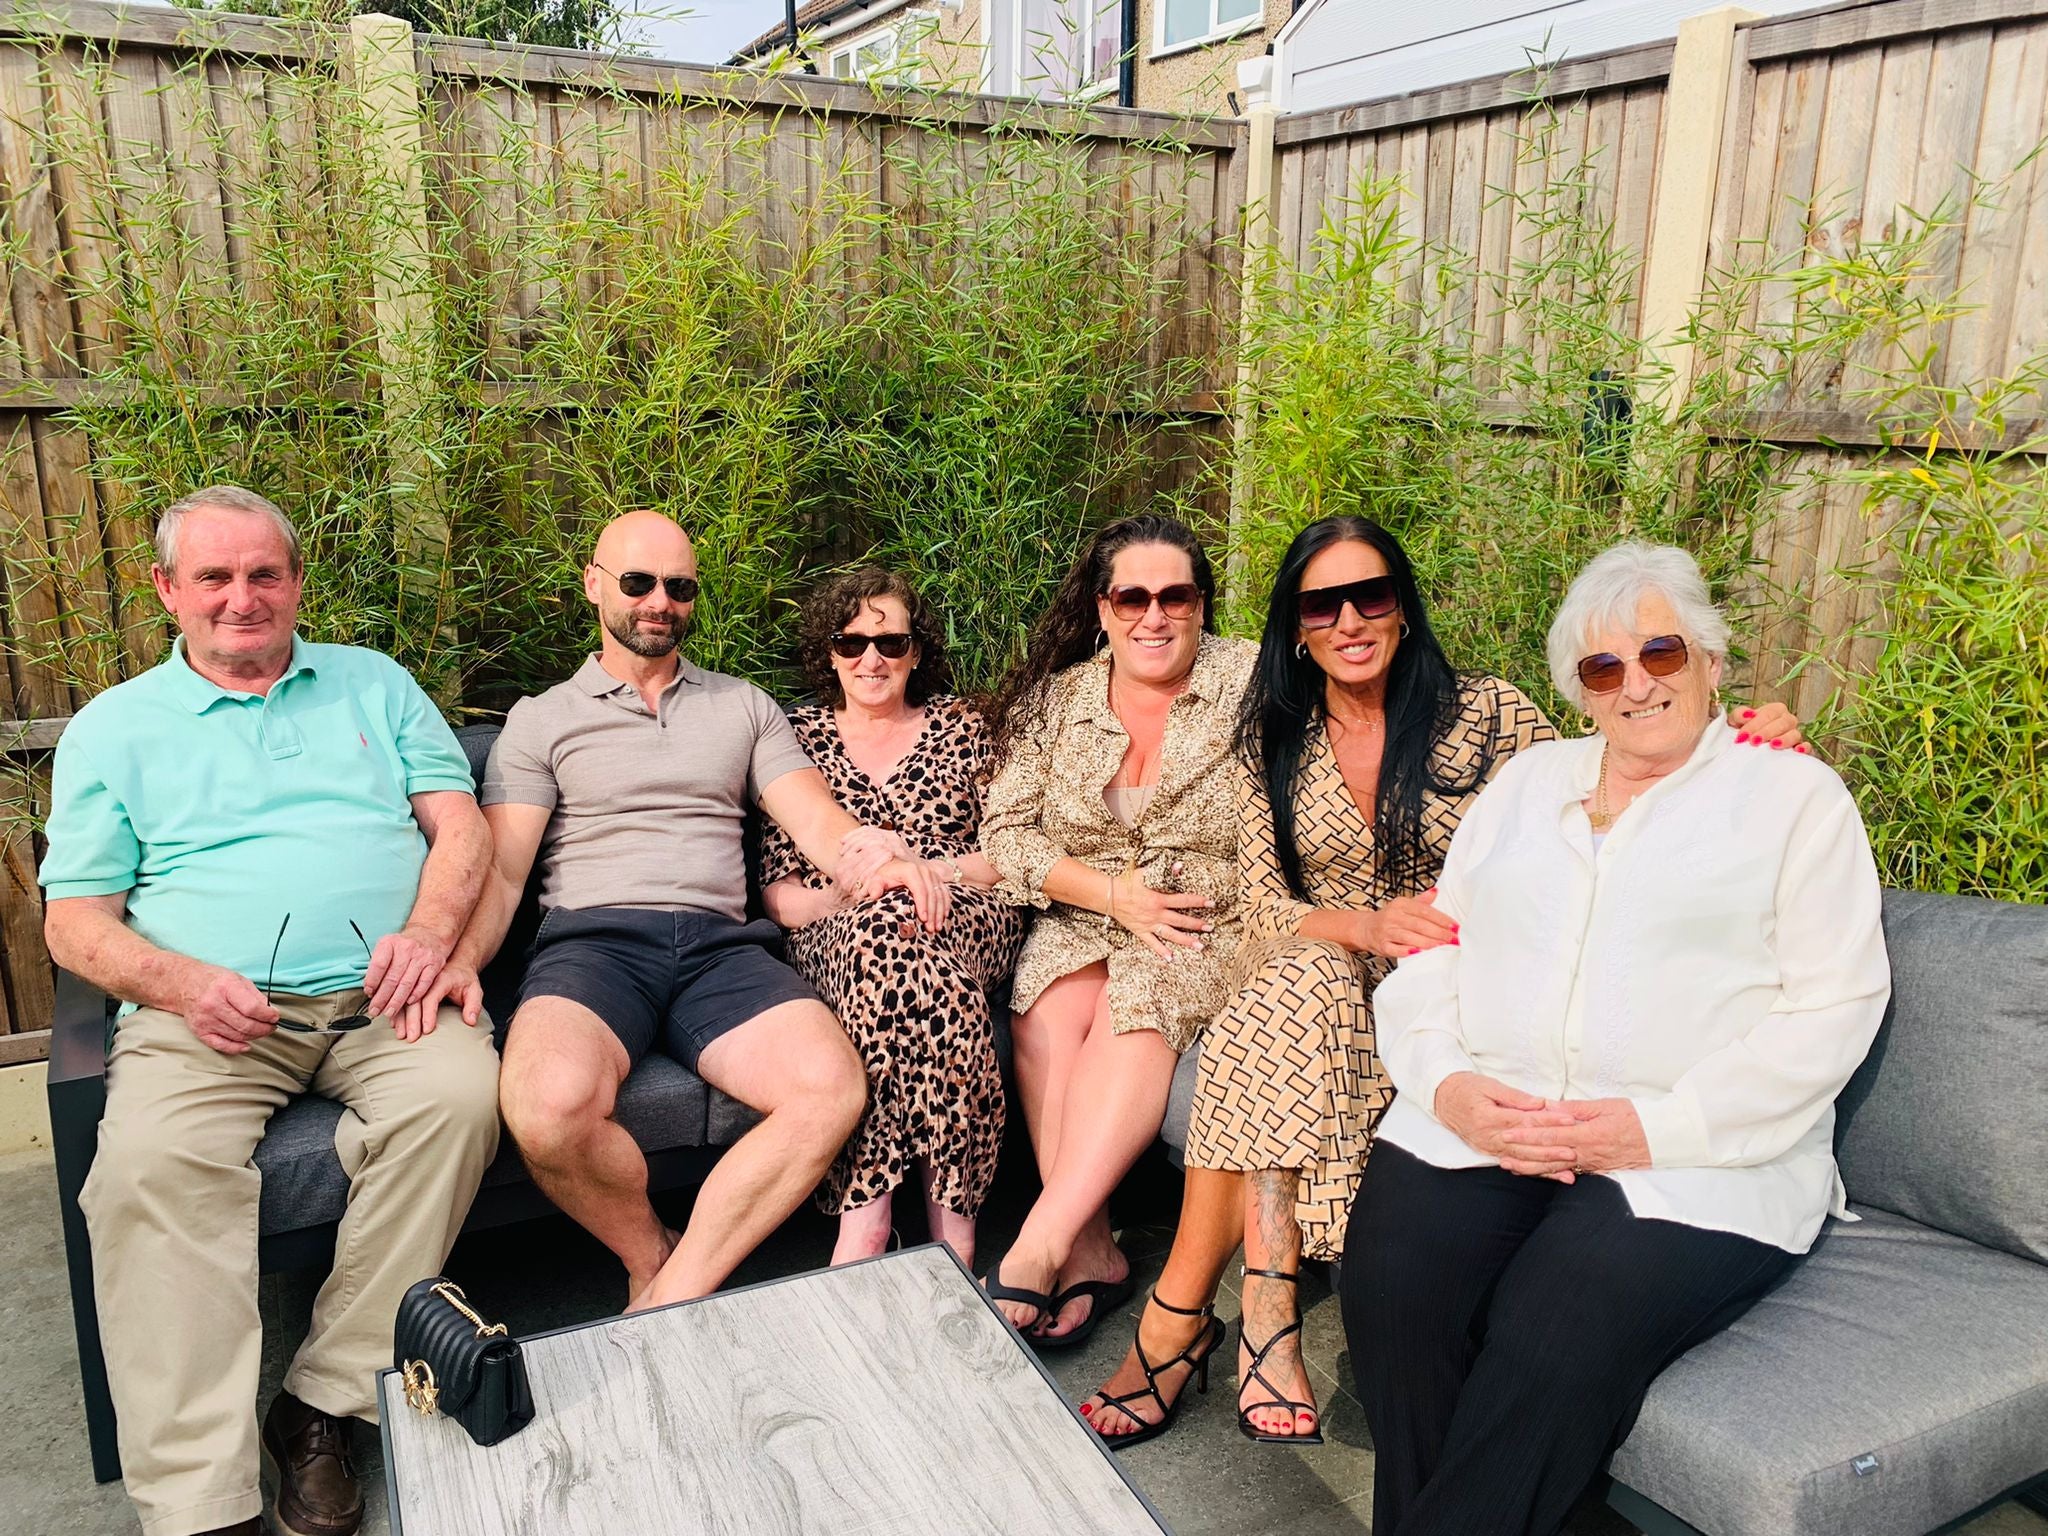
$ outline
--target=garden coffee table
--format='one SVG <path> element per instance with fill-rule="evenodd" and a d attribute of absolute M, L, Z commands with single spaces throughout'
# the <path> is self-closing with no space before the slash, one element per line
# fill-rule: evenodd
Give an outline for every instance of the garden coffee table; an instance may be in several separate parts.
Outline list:
<path fill-rule="evenodd" d="M 1158 1536 L 1167 1529 L 948 1248 L 933 1245 L 522 1340 L 537 1411 L 532 1424 L 494 1447 L 480 1448 L 447 1416 L 424 1418 L 407 1408 L 396 1371 L 378 1376 L 392 1536 L 830 1536 L 834 1533 L 1035 1536 Z"/>

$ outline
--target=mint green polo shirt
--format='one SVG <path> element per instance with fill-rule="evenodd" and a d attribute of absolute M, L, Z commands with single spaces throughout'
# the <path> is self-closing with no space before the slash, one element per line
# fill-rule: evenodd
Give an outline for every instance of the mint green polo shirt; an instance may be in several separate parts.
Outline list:
<path fill-rule="evenodd" d="M 156 946 L 234 970 L 263 987 L 276 945 L 275 990 L 317 996 L 362 986 L 369 956 L 349 926 L 353 920 L 370 944 L 402 927 L 414 902 L 428 846 L 407 797 L 428 791 L 474 791 L 464 752 L 436 707 L 402 666 L 374 650 L 294 640 L 290 667 L 265 696 L 223 689 L 199 675 L 185 660 L 182 639 L 164 663 L 95 697 L 59 738 L 41 883 L 49 900 L 127 892 L 127 921 Z"/>

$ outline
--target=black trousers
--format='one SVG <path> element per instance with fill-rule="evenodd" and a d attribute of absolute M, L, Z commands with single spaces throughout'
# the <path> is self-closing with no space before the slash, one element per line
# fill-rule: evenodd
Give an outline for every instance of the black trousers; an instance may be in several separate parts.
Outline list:
<path fill-rule="evenodd" d="M 1749 1238 L 1633 1216 L 1618 1184 L 1593 1175 L 1568 1185 L 1488 1168 L 1441 1170 L 1389 1143 L 1372 1150 L 1351 1218 L 1341 1276 L 1341 1300 L 1350 1356 L 1376 1449 L 1373 1536 L 1547 1536 L 1557 1530 L 1632 1426 L 1651 1381 L 1677 1356 L 1735 1319 L 1797 1260 L 1795 1255 Z"/>

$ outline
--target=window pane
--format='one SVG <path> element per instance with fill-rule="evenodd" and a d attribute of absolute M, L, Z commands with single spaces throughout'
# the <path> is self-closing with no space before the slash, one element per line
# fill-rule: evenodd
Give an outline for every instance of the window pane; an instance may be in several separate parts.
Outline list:
<path fill-rule="evenodd" d="M 1164 41 L 1168 46 L 1203 36 L 1211 29 L 1211 0 L 1166 0 L 1164 16 Z"/>
<path fill-rule="evenodd" d="M 1240 20 L 1258 13 L 1262 7 L 1262 0 L 1217 0 L 1216 11 L 1217 24 L 1221 25 Z"/>
<path fill-rule="evenodd" d="M 1103 83 L 1114 78 L 1123 47 L 1121 28 L 1122 10 L 1120 0 L 1106 0 L 1099 4 L 1093 23 L 1084 75 L 1085 83 L 1091 85 Z"/>

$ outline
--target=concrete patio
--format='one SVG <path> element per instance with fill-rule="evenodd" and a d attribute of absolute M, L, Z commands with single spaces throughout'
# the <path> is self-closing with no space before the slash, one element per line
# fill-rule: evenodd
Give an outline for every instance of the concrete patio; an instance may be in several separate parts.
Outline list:
<path fill-rule="evenodd" d="M 1234 1368 L 1220 1373 L 1207 1397 L 1196 1396 L 1175 1431 L 1127 1454 L 1129 1471 L 1179 1536 L 1332 1536 L 1369 1531 L 1371 1452 L 1361 1410 L 1346 1388 L 1350 1370 L 1337 1305 L 1318 1279 L 1305 1285 L 1307 1358 L 1325 1409 L 1326 1445 L 1298 1450 L 1254 1445 L 1235 1432 Z M 25 1536 L 130 1536 L 139 1529 L 119 1485 L 96 1486 L 89 1473 L 51 1165 L 41 1153 L 0 1158 L 0 1205 L 12 1218 L 0 1232 L 0 1272 L 7 1276 L 0 1308 L 0 1395 L 16 1406 L 0 1456 L 0 1530 Z M 598 1318 L 622 1305 L 623 1277 L 608 1255 L 563 1219 L 474 1236 L 460 1244 L 448 1267 L 489 1312 L 523 1333 Z M 266 1340 L 265 1396 L 275 1390 L 287 1353 L 306 1325 L 317 1276 L 267 1277 L 261 1291 Z M 830 1226 L 808 1211 L 793 1220 L 743 1270 L 739 1280 L 758 1280 L 815 1267 L 830 1253 Z M 1129 1323 L 1120 1317 L 1079 1350 L 1046 1357 L 1056 1377 L 1078 1399 L 1116 1364 L 1128 1342 Z M 2008 1503 L 1965 1527 L 1968 1536 L 2048 1536 L 2048 1521 Z M 381 1468 L 375 1438 L 364 1432 L 357 1443 L 370 1494 L 365 1536 L 387 1536 Z M 1021 1213 L 1022 1192 L 999 1185 L 984 1227 L 989 1252 L 1000 1252 Z M 1146 1282 L 1156 1273 L 1171 1231 L 1154 1226 L 1126 1229 L 1125 1240 Z M 1634 1529 L 1603 1506 L 1588 1505 L 1574 1518 L 1568 1536 L 1625 1536 Z M 1219 1315 L 1235 1318 L 1233 1294 L 1219 1306 Z"/>

